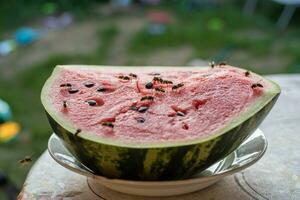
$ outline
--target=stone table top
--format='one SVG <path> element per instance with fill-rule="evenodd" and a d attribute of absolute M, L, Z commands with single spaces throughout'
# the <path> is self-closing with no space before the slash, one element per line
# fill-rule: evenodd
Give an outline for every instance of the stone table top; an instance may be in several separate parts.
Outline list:
<path fill-rule="evenodd" d="M 264 122 L 260 126 L 267 138 L 269 143 L 268 149 L 264 157 L 254 165 L 247 169 L 234 175 L 225 178 L 216 184 L 200 191 L 180 196 L 159 198 L 132 196 L 112 191 L 103 187 L 97 195 L 87 183 L 87 178 L 77 174 L 64 168 L 58 164 L 52 159 L 47 151 L 38 159 L 32 168 L 24 184 L 22 191 L 19 196 L 19 199 L 73 199 L 80 200 L 84 199 L 91 200 L 155 200 L 159 199 L 168 200 L 197 200 L 201 198 L 202 200 L 223 199 L 237 200 L 244 199 L 248 199 L 265 200 L 270 199 L 274 200 L 295 199 L 300 199 L 300 75 L 273 75 L 268 77 L 277 82 L 282 87 L 282 92 L 275 106 Z"/>

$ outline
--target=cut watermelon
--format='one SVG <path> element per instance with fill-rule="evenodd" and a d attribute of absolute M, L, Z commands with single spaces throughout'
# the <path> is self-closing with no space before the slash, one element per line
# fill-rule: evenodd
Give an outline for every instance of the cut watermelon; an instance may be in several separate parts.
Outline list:
<path fill-rule="evenodd" d="M 41 99 L 54 132 L 63 140 L 66 147 L 85 165 L 98 174 L 113 178 L 152 180 L 165 180 L 186 178 L 206 168 L 215 162 L 223 158 L 237 148 L 242 141 L 254 131 L 270 110 L 281 92 L 278 85 L 254 73 L 226 65 L 217 65 L 213 67 L 119 67 L 97 66 L 73 66 L 57 66 L 52 74 L 43 87 Z"/>

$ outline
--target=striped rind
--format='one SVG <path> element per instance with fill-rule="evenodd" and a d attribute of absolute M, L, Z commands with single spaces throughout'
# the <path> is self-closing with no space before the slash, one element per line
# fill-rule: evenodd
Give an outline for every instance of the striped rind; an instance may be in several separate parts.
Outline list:
<path fill-rule="evenodd" d="M 186 178 L 198 172 L 203 170 L 224 157 L 236 149 L 252 132 L 256 130 L 259 125 L 271 109 L 279 96 L 279 92 L 270 102 L 254 115 L 232 129 L 211 139 L 196 144 L 150 148 L 132 148 L 106 144 L 89 140 L 76 136 L 65 129 L 58 123 L 46 112 L 50 123 L 54 131 L 62 140 L 69 151 L 81 162 L 96 173 L 111 178 L 116 178 L 134 180 L 170 180 Z"/>

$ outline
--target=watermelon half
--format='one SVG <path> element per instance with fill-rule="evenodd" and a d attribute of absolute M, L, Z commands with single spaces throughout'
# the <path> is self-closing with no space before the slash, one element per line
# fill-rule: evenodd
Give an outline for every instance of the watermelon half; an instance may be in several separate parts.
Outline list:
<path fill-rule="evenodd" d="M 255 130 L 271 109 L 280 93 L 279 85 L 252 72 L 226 65 L 218 65 L 207 67 L 122 67 L 73 65 L 71 66 L 57 66 L 50 77 L 46 82 L 41 93 L 41 99 L 50 123 L 54 131 L 62 140 L 70 152 L 81 162 L 96 173 L 107 177 L 136 180 L 167 180 L 187 178 L 204 169 L 223 158 L 234 150 Z"/>

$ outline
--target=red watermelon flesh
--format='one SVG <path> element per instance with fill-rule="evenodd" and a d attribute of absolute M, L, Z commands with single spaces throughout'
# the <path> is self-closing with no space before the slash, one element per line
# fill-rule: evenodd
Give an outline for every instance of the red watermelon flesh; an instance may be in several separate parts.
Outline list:
<path fill-rule="evenodd" d="M 249 73 L 244 70 L 225 65 L 212 68 L 183 68 L 175 67 L 166 68 L 154 67 L 99 67 L 83 68 L 79 66 L 61 66 L 48 93 L 48 98 L 52 105 L 55 113 L 57 113 L 69 122 L 76 125 L 78 129 L 100 137 L 114 139 L 128 143 L 154 143 L 178 141 L 188 141 L 210 136 L 218 130 L 225 126 L 237 117 L 254 102 L 270 87 L 270 83 L 253 73 Z"/>

